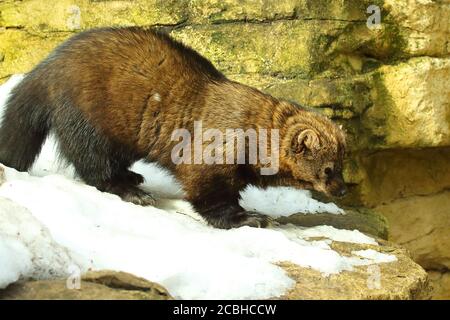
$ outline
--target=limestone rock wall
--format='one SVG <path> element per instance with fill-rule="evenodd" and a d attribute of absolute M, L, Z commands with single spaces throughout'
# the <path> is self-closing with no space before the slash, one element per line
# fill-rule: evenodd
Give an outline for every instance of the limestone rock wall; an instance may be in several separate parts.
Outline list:
<path fill-rule="evenodd" d="M 450 267 L 450 203 L 450 0 L 406 0 L 149 0 L 123 1 L 65 0 L 56 1 L 36 0 L 0 0 L 0 83 L 14 73 L 27 72 L 53 48 L 76 32 L 98 26 L 149 25 L 165 29 L 206 56 L 230 78 L 252 85 L 276 96 L 290 99 L 316 108 L 344 125 L 349 135 L 350 153 L 344 173 L 352 191 L 343 203 L 370 206 L 386 215 L 391 225 L 391 239 L 409 248 L 418 262 L 430 270 L 434 270 L 447 280 Z M 380 10 L 381 23 L 369 29 L 367 22 L 373 21 L 374 7 Z"/>

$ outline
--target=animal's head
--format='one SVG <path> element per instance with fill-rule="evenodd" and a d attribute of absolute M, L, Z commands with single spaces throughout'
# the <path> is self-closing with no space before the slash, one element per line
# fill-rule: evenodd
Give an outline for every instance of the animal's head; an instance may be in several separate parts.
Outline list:
<path fill-rule="evenodd" d="M 283 118 L 283 130 L 281 150 L 281 165 L 291 174 L 294 179 L 304 182 L 307 187 L 323 193 L 329 196 L 340 197 L 346 194 L 347 189 L 342 175 L 343 163 L 346 145 L 344 132 L 340 127 L 324 116 L 312 111 L 303 110 L 297 106 L 283 102 L 285 106 L 281 108 L 281 112 L 279 116 Z"/>

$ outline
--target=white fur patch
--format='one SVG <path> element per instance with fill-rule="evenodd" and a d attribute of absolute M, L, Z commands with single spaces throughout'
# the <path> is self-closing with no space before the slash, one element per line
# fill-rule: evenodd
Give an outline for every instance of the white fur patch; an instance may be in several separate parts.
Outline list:
<path fill-rule="evenodd" d="M 153 96 L 153 99 L 156 101 L 160 102 L 161 101 L 161 97 L 159 93 L 155 93 Z"/>

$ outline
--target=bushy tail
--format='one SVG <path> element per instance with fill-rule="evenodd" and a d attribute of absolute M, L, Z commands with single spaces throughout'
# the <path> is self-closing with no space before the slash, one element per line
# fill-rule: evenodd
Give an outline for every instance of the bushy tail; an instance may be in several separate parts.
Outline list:
<path fill-rule="evenodd" d="M 32 88 L 29 83 L 25 79 L 13 89 L 9 98 L 6 104 L 2 120 L 0 124 L 0 163 L 13 168 L 19 171 L 27 171 L 32 165 L 39 153 L 49 130 L 49 122 L 48 111 L 43 104 L 42 97 L 42 92 L 37 92 L 36 88 Z"/>

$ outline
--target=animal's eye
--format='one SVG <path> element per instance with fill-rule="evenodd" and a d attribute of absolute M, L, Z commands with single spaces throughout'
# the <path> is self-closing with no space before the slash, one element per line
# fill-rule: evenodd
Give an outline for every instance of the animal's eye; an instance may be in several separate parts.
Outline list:
<path fill-rule="evenodd" d="M 326 167 L 324 171 L 325 175 L 329 177 L 331 176 L 333 171 L 330 167 Z"/>

